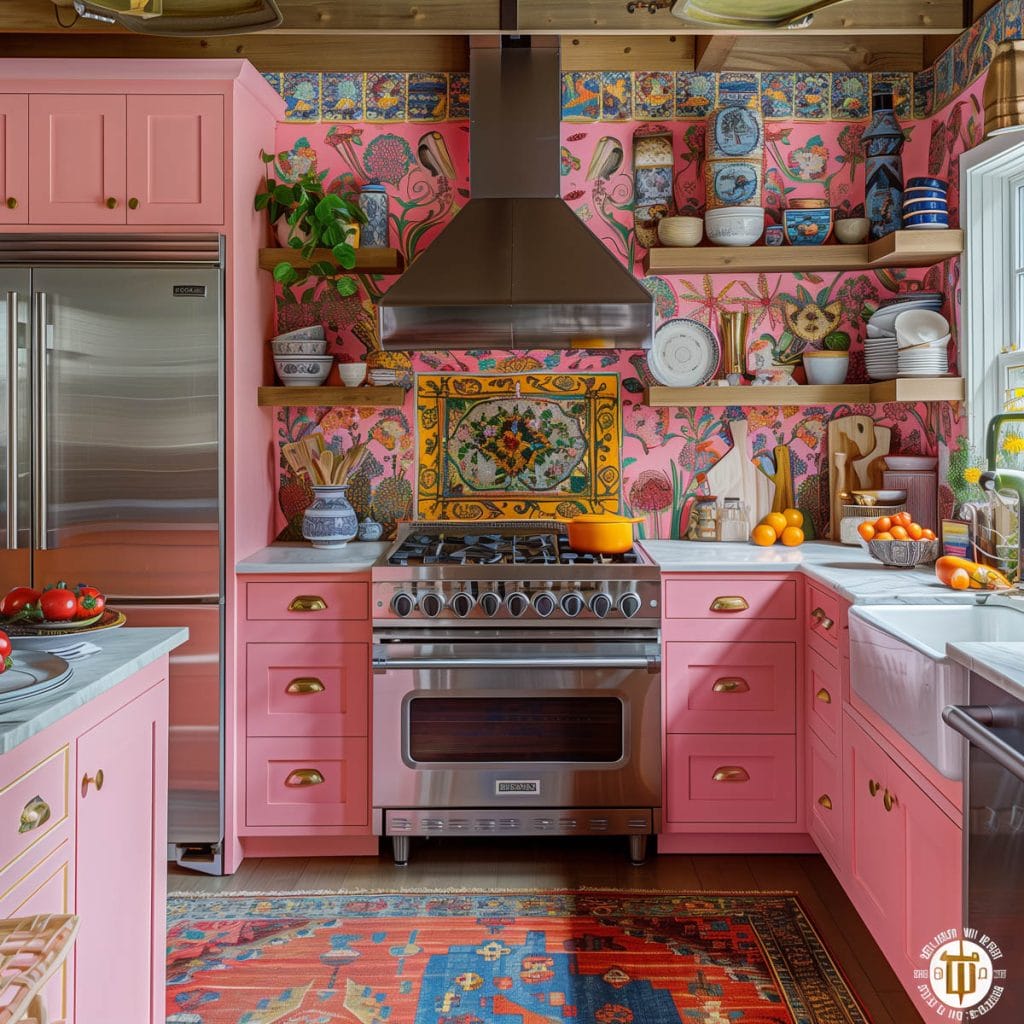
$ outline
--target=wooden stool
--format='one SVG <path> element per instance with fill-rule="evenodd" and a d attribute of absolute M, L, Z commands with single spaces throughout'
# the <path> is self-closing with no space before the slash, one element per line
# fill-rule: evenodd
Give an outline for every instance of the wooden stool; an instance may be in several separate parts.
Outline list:
<path fill-rule="evenodd" d="M 79 927 L 79 918 L 74 915 L 39 915 L 32 917 L 0 920 L 0 1024 L 49 1024 L 50 1020 L 41 990 L 60 967 L 73 944 Z"/>

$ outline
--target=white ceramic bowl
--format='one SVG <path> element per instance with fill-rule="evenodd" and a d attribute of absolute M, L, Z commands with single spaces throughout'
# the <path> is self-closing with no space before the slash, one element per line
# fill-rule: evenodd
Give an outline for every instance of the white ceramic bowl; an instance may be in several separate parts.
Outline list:
<path fill-rule="evenodd" d="M 899 504 L 905 501 L 907 496 L 906 490 L 894 489 L 871 489 L 867 490 L 852 490 L 851 493 L 854 497 L 857 504 L 869 507 L 875 505 Z"/>
<path fill-rule="evenodd" d="M 928 309 L 915 309 L 900 313 L 896 318 L 894 324 L 896 336 L 901 347 L 937 342 L 944 338 L 948 341 L 950 334 L 950 324 L 941 314 Z"/>
<path fill-rule="evenodd" d="M 885 462 L 888 469 L 894 471 L 928 471 L 934 469 L 937 465 L 938 461 L 937 457 L 925 456 L 885 456 Z"/>
<path fill-rule="evenodd" d="M 277 357 L 274 361 L 277 374 L 282 383 L 287 386 L 319 386 L 327 377 L 335 359 L 331 354 L 326 356 L 303 356 Z"/>
<path fill-rule="evenodd" d="M 296 356 L 320 356 L 325 354 L 327 345 L 327 339 L 318 340 L 272 340 L 270 344 L 275 357 Z"/>
<path fill-rule="evenodd" d="M 844 244 L 855 244 L 862 243 L 867 237 L 870 225 L 869 218 L 843 218 L 835 221 L 834 232 L 839 241 Z"/>
<path fill-rule="evenodd" d="M 808 382 L 813 385 L 832 385 L 844 383 L 847 374 L 849 361 L 849 353 L 844 351 L 809 351 L 803 353 L 803 363 Z"/>
<path fill-rule="evenodd" d="M 321 340 L 325 338 L 325 328 L 321 325 L 311 325 L 306 327 L 283 333 L 274 337 L 272 341 L 297 340 Z"/>
<path fill-rule="evenodd" d="M 367 368 L 365 361 L 350 363 L 338 363 L 338 372 L 343 384 L 348 387 L 355 387 L 361 385 L 366 378 Z"/>
<path fill-rule="evenodd" d="M 681 216 L 665 217 L 658 221 L 657 230 L 659 239 L 663 245 L 673 247 L 692 247 L 698 245 L 703 235 L 703 219 L 699 217 Z"/>
<path fill-rule="evenodd" d="M 704 222 L 705 231 L 708 239 L 716 245 L 733 246 L 751 246 L 759 240 L 764 231 L 764 209 L 756 207 L 727 207 L 707 211 Z"/>

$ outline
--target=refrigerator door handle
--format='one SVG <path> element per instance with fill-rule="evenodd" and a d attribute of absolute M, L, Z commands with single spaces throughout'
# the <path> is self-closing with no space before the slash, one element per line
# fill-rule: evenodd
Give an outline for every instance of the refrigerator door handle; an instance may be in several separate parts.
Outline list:
<path fill-rule="evenodd" d="M 18 299 L 16 291 L 7 291 L 6 296 L 7 321 L 6 326 L 6 344 L 8 392 L 7 396 L 6 499 L 7 521 L 6 526 L 7 548 L 15 551 L 18 547 L 18 481 L 18 391 Z"/>
<path fill-rule="evenodd" d="M 46 323 L 47 307 L 47 295 L 36 291 L 33 295 L 32 337 L 32 371 L 31 375 L 33 400 L 33 488 L 34 548 L 41 550 L 47 549 L 47 449 L 48 445 L 47 428 L 47 327 Z"/>

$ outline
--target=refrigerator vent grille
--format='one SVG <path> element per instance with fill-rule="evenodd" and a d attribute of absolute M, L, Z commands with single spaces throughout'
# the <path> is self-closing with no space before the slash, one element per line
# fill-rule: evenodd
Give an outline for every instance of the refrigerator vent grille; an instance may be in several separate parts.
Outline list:
<path fill-rule="evenodd" d="M 0 235 L 0 264 L 26 264 L 39 265 L 122 262 L 133 263 L 183 263 L 217 265 L 222 262 L 222 238 L 215 234 L 133 235 L 129 236 L 107 235 L 64 235 L 45 236 L 33 235 Z"/>

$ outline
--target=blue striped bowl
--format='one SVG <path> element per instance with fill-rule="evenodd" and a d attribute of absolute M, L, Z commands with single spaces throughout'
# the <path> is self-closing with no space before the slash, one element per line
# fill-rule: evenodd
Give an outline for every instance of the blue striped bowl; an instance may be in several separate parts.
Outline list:
<path fill-rule="evenodd" d="M 948 181 L 932 177 L 912 177 L 906 181 L 906 189 L 925 188 L 939 189 L 945 191 L 948 187 Z"/>
<path fill-rule="evenodd" d="M 913 200 L 904 200 L 902 208 L 904 216 L 911 213 L 932 212 L 948 212 L 948 202 L 944 199 L 915 199 Z"/>

